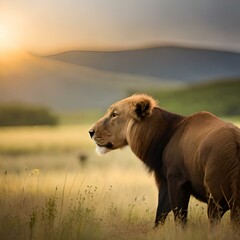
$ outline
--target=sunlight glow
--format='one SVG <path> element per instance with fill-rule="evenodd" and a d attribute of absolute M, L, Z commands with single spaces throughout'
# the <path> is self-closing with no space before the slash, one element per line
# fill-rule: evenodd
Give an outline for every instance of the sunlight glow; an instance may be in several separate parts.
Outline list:
<path fill-rule="evenodd" d="M 0 23 L 0 52 L 4 53 L 10 51 L 17 50 L 19 47 L 17 43 L 17 40 L 15 35 L 14 37 L 14 32 L 9 28 L 5 25 L 1 25 Z"/>
<path fill-rule="evenodd" d="M 15 56 L 20 54 L 18 53 L 22 51 L 23 51 L 21 47 L 22 39 L 22 27 L 23 21 L 22 17 L 14 12 L 4 8 L 0 15 L 0 61 L 7 61 L 12 60 L 17 57 Z"/>

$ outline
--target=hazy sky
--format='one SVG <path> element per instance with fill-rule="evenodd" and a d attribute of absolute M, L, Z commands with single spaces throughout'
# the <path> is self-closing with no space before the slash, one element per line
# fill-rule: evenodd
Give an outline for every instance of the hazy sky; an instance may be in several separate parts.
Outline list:
<path fill-rule="evenodd" d="M 0 44 L 18 45 L 29 51 L 40 53 L 54 52 L 59 50 L 80 49 L 106 49 L 136 47 L 144 45 L 158 44 L 165 43 L 188 44 L 206 47 L 222 48 L 240 51 L 240 0 L 118 0 L 0 0 L 0 36 L 5 34 L 5 40 L 0 38 Z"/>

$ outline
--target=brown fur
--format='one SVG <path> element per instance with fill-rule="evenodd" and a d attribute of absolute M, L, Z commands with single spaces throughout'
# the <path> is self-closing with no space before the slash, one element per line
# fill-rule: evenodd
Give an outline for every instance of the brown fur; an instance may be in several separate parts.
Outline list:
<path fill-rule="evenodd" d="M 191 195 L 204 202 L 208 203 L 208 216 L 211 222 L 218 221 L 229 208 L 231 211 L 231 219 L 235 222 L 240 222 L 240 129 L 232 124 L 225 122 L 208 112 L 200 112 L 188 117 L 181 116 L 164 110 L 159 107 L 154 99 L 146 95 L 133 95 L 114 104 L 110 107 L 106 115 L 95 124 L 90 131 L 90 134 L 94 139 L 99 148 L 102 153 L 129 145 L 133 152 L 145 163 L 149 170 L 154 172 L 159 191 L 159 200 L 155 224 L 164 223 L 167 214 L 172 210 L 174 213 L 175 219 L 185 224 L 187 217 L 187 212 L 189 199 Z"/>

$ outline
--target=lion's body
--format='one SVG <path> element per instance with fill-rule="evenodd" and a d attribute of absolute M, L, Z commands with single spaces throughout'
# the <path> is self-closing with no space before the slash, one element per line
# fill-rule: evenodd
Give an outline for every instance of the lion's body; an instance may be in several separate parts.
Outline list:
<path fill-rule="evenodd" d="M 225 123 L 211 114 L 205 112 L 201 112 L 190 117 L 186 118 L 176 131 L 167 145 L 164 151 L 163 160 L 169 171 L 168 174 L 182 174 L 175 171 L 182 171 L 183 176 L 187 180 L 191 182 L 192 194 L 203 201 L 208 202 L 208 192 L 212 195 L 217 202 L 226 197 L 229 204 L 235 190 L 232 185 L 236 182 L 236 178 L 240 168 L 239 148 L 240 144 L 240 130 L 232 124 Z"/>
<path fill-rule="evenodd" d="M 137 156 L 145 163 L 149 170 L 154 172 L 159 191 L 159 201 L 156 219 L 156 225 L 160 222 L 164 222 L 169 211 L 174 210 L 175 219 L 185 222 L 187 217 L 187 211 L 190 194 L 194 196 L 200 200 L 208 203 L 208 215 L 211 221 L 219 220 L 225 212 L 229 209 L 231 210 L 231 217 L 234 222 L 240 222 L 240 129 L 230 123 L 226 123 L 210 113 L 204 112 L 200 112 L 188 117 L 181 116 L 173 113 L 170 113 L 158 107 L 153 99 L 145 95 L 134 95 L 111 106 L 107 115 L 98 121 L 90 131 L 102 153 L 128 145 Z"/>

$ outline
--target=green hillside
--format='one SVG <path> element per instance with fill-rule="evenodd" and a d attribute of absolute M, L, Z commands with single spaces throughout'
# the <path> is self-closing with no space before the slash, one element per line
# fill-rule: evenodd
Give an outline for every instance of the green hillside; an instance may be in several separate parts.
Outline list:
<path fill-rule="evenodd" d="M 163 91 L 154 90 L 147 92 L 155 97 L 159 101 L 159 105 L 167 110 L 181 114 L 188 115 L 194 113 L 198 111 L 209 111 L 219 116 L 240 116 L 240 80 L 235 80 L 229 81 L 222 81 L 211 83 L 199 85 L 191 86 L 183 89 L 169 90 L 161 90 Z"/>

